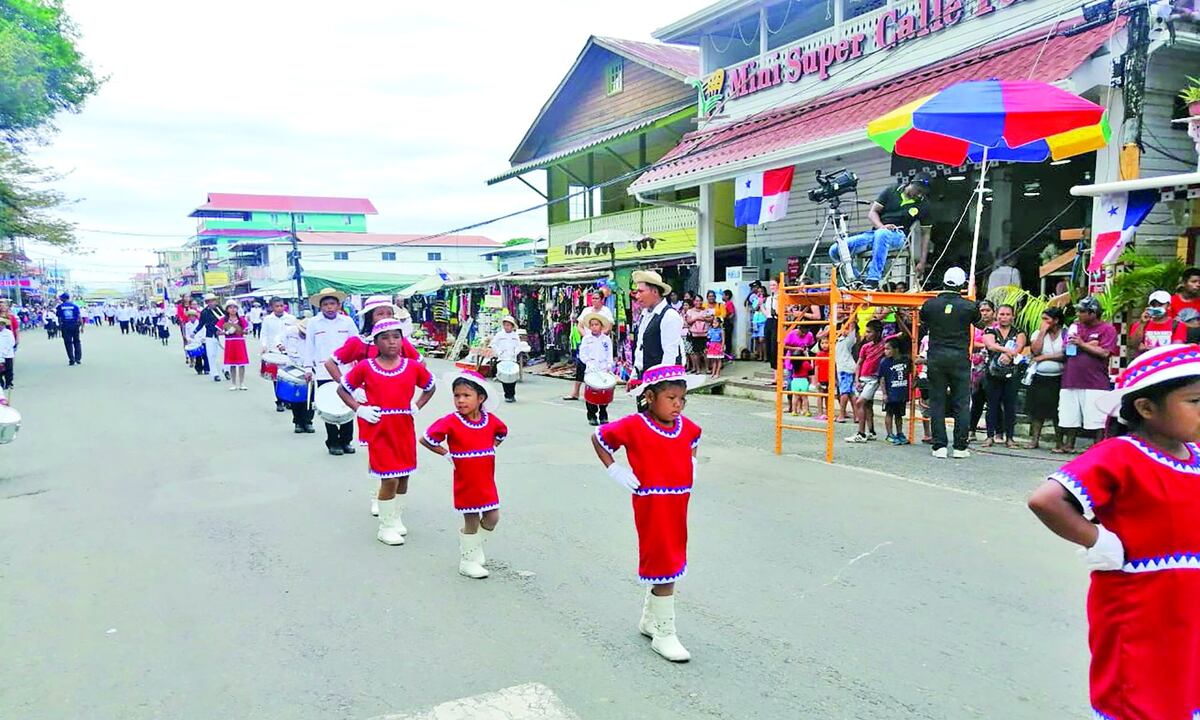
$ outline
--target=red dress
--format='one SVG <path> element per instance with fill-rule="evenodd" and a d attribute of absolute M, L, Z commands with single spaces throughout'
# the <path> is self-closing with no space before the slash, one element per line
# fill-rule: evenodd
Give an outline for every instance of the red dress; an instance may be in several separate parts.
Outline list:
<path fill-rule="evenodd" d="M 702 430 L 695 423 L 681 416 L 672 429 L 664 429 L 640 412 L 597 428 L 596 436 L 602 446 L 612 454 L 624 446 L 632 470 L 640 482 L 640 488 L 634 492 L 632 502 L 639 543 L 639 579 L 644 584 L 665 584 L 681 578 L 686 574 L 687 509 L 694 476 L 693 451 L 698 446 Z"/>
<path fill-rule="evenodd" d="M 332 359 L 341 366 L 350 366 L 363 360 L 374 358 L 378 356 L 378 347 L 362 336 L 350 336 L 343 345 L 332 353 Z M 358 417 L 357 421 L 360 446 L 368 446 L 371 425 Z M 402 338 L 400 357 L 415 360 L 421 359 L 415 348 L 406 338 Z"/>
<path fill-rule="evenodd" d="M 223 361 L 225 366 L 245 366 L 249 364 L 245 333 L 248 327 L 247 321 L 243 318 L 239 317 L 236 322 L 236 328 L 234 334 L 228 335 L 223 335 L 224 341 L 224 354 Z M 219 328 L 223 330 L 225 324 L 230 321 L 224 317 L 219 323 Z"/>
<path fill-rule="evenodd" d="M 343 376 L 343 387 L 352 394 L 358 387 L 365 390 L 368 405 L 379 406 L 382 418 L 372 429 L 372 443 L 369 458 L 370 475 L 382 479 L 404 477 L 415 471 L 417 466 L 413 398 L 418 388 L 425 392 L 434 388 L 434 379 L 424 364 L 403 358 L 395 369 L 385 370 L 379 366 L 376 359 L 368 359 L 358 363 Z"/>
<path fill-rule="evenodd" d="M 437 420 L 426 430 L 425 439 L 429 444 L 440 445 L 444 440 L 454 461 L 453 501 L 456 511 L 463 513 L 477 513 L 499 508 L 498 495 L 495 480 L 495 447 L 507 436 L 508 430 L 505 424 L 495 415 L 483 411 L 481 420 L 474 424 L 458 413 L 452 413 Z"/>
<path fill-rule="evenodd" d="M 1122 571 L 1093 571 L 1087 606 L 1091 655 L 1090 684 L 1091 702 L 1096 718 L 1112 720 L 1195 720 L 1200 717 L 1200 446 L 1188 444 L 1192 457 L 1186 462 L 1169 456 L 1134 436 L 1122 436 L 1101 442 L 1050 476 L 1076 497 L 1088 519 L 1095 518 L 1122 540 L 1127 561 Z"/>

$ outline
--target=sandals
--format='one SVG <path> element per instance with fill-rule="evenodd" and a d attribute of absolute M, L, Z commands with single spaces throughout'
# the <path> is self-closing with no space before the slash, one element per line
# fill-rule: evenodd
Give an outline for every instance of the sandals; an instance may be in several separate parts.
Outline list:
<path fill-rule="evenodd" d="M 576 396 L 564 396 L 561 400 L 568 401 L 577 401 L 580 399 Z"/>
<path fill-rule="evenodd" d="M 1004 446 L 1009 449 L 1018 449 L 1019 447 L 1015 440 L 1010 439 L 1005 441 Z"/>
<path fill-rule="evenodd" d="M 989 448 L 994 446 L 995 443 L 992 437 L 988 437 L 981 443 L 981 447 L 985 448 Z"/>

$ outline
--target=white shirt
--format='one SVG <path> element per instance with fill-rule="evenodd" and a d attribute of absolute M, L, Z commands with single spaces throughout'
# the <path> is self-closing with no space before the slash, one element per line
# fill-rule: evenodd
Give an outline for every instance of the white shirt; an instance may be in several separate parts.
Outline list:
<path fill-rule="evenodd" d="M 247 318 L 250 323 L 255 324 L 262 323 L 263 321 L 264 313 L 261 307 L 253 306 L 247 313 Z"/>
<path fill-rule="evenodd" d="M 186 322 L 183 328 L 184 339 L 189 342 L 194 338 L 199 325 L 199 319 L 193 319 Z"/>
<path fill-rule="evenodd" d="M 662 320 L 660 326 L 660 340 L 663 351 L 663 362 L 670 362 L 679 357 L 687 357 L 683 345 L 684 322 L 680 314 L 672 309 L 667 301 L 663 299 L 650 311 L 643 310 L 638 324 L 638 340 L 634 355 L 634 365 L 640 373 L 646 370 L 643 364 L 643 343 L 646 329 L 654 316 L 662 315 Z"/>
<path fill-rule="evenodd" d="M 502 329 L 494 334 L 491 339 L 489 345 L 494 352 L 497 359 L 502 362 L 507 361 L 516 362 L 520 348 L 521 342 L 518 331 L 515 330 L 510 332 Z"/>
<path fill-rule="evenodd" d="M 611 372 L 613 361 L 613 350 L 611 338 L 607 334 L 593 335 L 589 332 L 582 339 L 578 349 L 579 360 L 584 363 L 587 372 Z"/>
<path fill-rule="evenodd" d="M 299 327 L 295 324 L 285 325 L 276 339 L 277 345 L 282 345 L 285 353 L 293 365 L 302 365 L 302 356 L 306 338 L 300 336 Z"/>
<path fill-rule="evenodd" d="M 15 359 L 15 337 L 12 331 L 6 327 L 0 331 L 0 359 Z"/>
<path fill-rule="evenodd" d="M 278 316 L 271 312 L 262 318 L 262 326 L 260 335 L 261 341 L 261 347 L 263 351 L 273 350 L 281 342 L 280 338 L 288 322 L 295 322 L 295 317 L 285 311 L 282 315 Z"/>
<path fill-rule="evenodd" d="M 357 334 L 357 328 L 350 317 L 340 312 L 331 320 L 322 313 L 308 320 L 306 337 L 301 356 L 301 367 L 313 369 L 315 377 L 319 380 L 332 379 L 323 362 L 332 356 L 333 352 L 339 348 L 352 336 Z"/>

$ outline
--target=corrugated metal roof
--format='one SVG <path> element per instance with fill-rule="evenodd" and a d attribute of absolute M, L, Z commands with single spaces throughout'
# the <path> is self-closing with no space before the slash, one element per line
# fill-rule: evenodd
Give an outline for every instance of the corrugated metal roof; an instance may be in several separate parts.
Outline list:
<path fill-rule="evenodd" d="M 487 180 L 487 184 L 491 185 L 554 163 L 567 157 L 616 139 L 620 137 L 643 129 L 692 106 L 693 102 L 689 100 L 671 106 L 643 118 L 631 121 L 616 127 L 597 131 L 587 136 L 565 149 L 539 157 L 512 167 L 508 170 Z"/>
<path fill-rule="evenodd" d="M 403 245 L 441 247 L 476 247 L 487 248 L 502 247 L 501 243 L 485 236 L 469 235 L 447 235 L 431 238 L 425 235 L 411 234 L 360 233 L 342 232 L 298 232 L 297 237 L 300 242 L 313 244 L 358 246 L 380 246 Z"/>
<path fill-rule="evenodd" d="M 594 41 L 611 51 L 650 66 L 654 69 L 674 75 L 683 80 L 699 77 L 700 72 L 700 57 L 698 48 L 650 42 L 644 42 L 608 37 L 596 36 Z"/>
<path fill-rule="evenodd" d="M 1105 25 L 1071 36 L 1061 34 L 1068 26 L 1064 24 L 1049 40 L 1046 26 L 1008 41 L 986 46 L 879 83 L 860 86 L 807 102 L 796 104 L 713 129 L 691 132 L 652 169 L 638 178 L 630 187 L 630 192 L 646 191 L 647 186 L 687 186 L 689 177 L 727 165 L 829 138 L 858 131 L 865 136 L 867 122 L 907 103 L 937 92 L 958 81 L 984 79 L 1029 79 L 1055 83 L 1069 76 L 1112 36 L 1112 25 Z"/>
<path fill-rule="evenodd" d="M 208 202 L 196 209 L 201 210 L 288 212 L 301 212 L 347 214 L 378 214 L 370 199 L 362 198 L 268 195 L 221 193 L 208 193 Z"/>

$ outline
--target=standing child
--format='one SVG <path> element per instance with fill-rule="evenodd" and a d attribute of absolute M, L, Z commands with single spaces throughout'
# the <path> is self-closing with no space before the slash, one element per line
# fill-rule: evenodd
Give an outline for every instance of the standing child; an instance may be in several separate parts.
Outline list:
<path fill-rule="evenodd" d="M 407 493 L 409 477 L 417 468 L 414 415 L 434 394 L 434 379 L 424 365 L 399 355 L 403 344 L 402 323 L 391 318 L 375 323 L 371 337 L 379 352 L 377 357 L 360 361 L 344 375 L 337 394 L 360 418 L 373 425 L 370 442 L 369 465 L 371 474 L 380 481 L 378 496 L 378 541 L 388 545 L 403 545 L 407 530 L 402 521 L 404 497 Z M 366 392 L 366 403 L 360 403 L 354 396 L 354 391 L 360 388 Z M 413 407 L 413 397 L 419 387 L 423 391 Z"/>
<path fill-rule="evenodd" d="M 829 339 L 827 334 L 820 336 L 816 353 L 815 372 L 815 383 L 811 388 L 813 392 L 826 393 L 819 399 L 819 414 L 815 419 L 819 421 L 825 421 L 832 408 L 828 408 L 827 395 L 830 380 L 829 359 Z"/>
<path fill-rule="evenodd" d="M 169 346 L 171 317 L 164 309 L 160 309 L 156 319 L 158 337 L 162 345 L 165 347 Z"/>
<path fill-rule="evenodd" d="M 766 315 L 762 308 L 762 301 L 760 297 L 758 308 L 753 311 L 751 323 L 751 336 L 754 360 L 761 362 L 765 360 L 765 337 Z"/>
<path fill-rule="evenodd" d="M 503 318 L 501 323 L 502 329 L 494 333 L 490 341 L 489 346 L 492 356 L 497 364 L 507 362 L 517 363 L 522 343 L 515 318 L 510 315 Z M 515 402 L 516 382 L 501 382 L 504 393 L 504 401 L 510 403 Z"/>
<path fill-rule="evenodd" d="M 862 443 L 876 439 L 874 425 L 873 402 L 879 388 L 879 365 L 883 355 L 884 346 L 880 338 L 882 324 L 879 320 L 871 319 L 866 325 L 866 331 L 858 353 L 858 361 L 855 384 L 858 391 L 855 401 L 855 410 L 858 421 L 858 432 L 846 440 L 851 443 Z"/>
<path fill-rule="evenodd" d="M 9 318 L 0 314 L 0 389 L 9 389 L 13 382 L 13 361 L 15 357 L 16 339 L 10 326 L 11 322 Z"/>
<path fill-rule="evenodd" d="M 902 431 L 910 389 L 909 383 L 910 363 L 904 353 L 904 344 L 899 337 L 892 337 L 884 342 L 884 357 L 880 363 L 879 376 L 884 387 L 885 399 L 885 429 L 887 433 L 886 439 L 893 445 L 907 445 L 909 441 Z"/>
<path fill-rule="evenodd" d="M 674 591 L 675 582 L 684 576 L 687 566 L 687 507 L 696 471 L 696 454 L 701 435 L 700 427 L 682 416 L 686 391 L 702 383 L 702 376 L 688 375 L 682 366 L 660 365 L 648 369 L 632 394 L 643 397 L 645 410 L 598 428 L 592 439 L 595 452 L 607 469 L 609 477 L 633 494 L 632 502 L 639 543 L 639 580 L 650 587 L 646 596 L 639 628 L 642 634 L 652 638 L 652 649 L 666 659 L 675 662 L 687 662 L 691 656 L 676 637 Z M 630 466 L 619 465 L 613 457 L 624 446 Z"/>
<path fill-rule="evenodd" d="M 1091 708 L 1095 718 L 1193 719 L 1200 708 L 1200 569 L 1200 523 L 1196 522 L 1200 494 L 1200 345 L 1160 346 L 1136 358 L 1117 380 L 1116 388 L 1097 398 L 1097 406 L 1110 416 L 1116 413 L 1129 434 L 1101 441 L 1051 475 L 1031 497 L 1028 506 L 1053 533 L 1080 546 L 1092 578 L 1087 603 Z"/>
<path fill-rule="evenodd" d="M 474 371 L 458 370 L 445 376 L 444 383 L 451 387 L 455 412 L 440 418 L 429 427 L 420 441 L 423 446 L 448 460 L 453 468 L 453 501 L 455 510 L 463 516 L 463 528 L 460 532 L 460 554 L 459 573 L 474 580 L 488 577 L 483 546 L 499 522 L 499 502 L 495 479 L 495 450 L 509 433 L 506 425 L 492 413 L 488 400 L 491 394 L 488 383 Z M 440 447 L 444 441 L 448 448 Z"/>
<path fill-rule="evenodd" d="M 228 300 L 225 307 L 225 316 L 220 324 L 220 329 L 223 335 L 225 344 L 223 361 L 231 383 L 230 391 L 247 390 L 244 381 L 246 367 L 249 361 L 245 336 L 249 326 L 245 319 L 240 316 L 240 306 L 235 300 Z"/>
<path fill-rule="evenodd" d="M 725 352 L 723 318 L 714 315 L 707 333 L 706 356 L 709 376 L 714 379 L 719 379 Z"/>
<path fill-rule="evenodd" d="M 596 311 L 588 311 L 581 316 L 579 324 L 587 328 L 587 332 L 581 340 L 578 350 L 578 361 L 583 365 L 584 375 L 595 373 L 611 373 L 613 368 L 613 347 L 609 333 L 612 327 L 612 322 L 606 315 Z M 608 404 L 596 404 L 587 401 L 585 405 L 589 424 L 593 426 L 608 422 Z"/>
<path fill-rule="evenodd" d="M 848 421 L 847 412 L 848 407 L 853 413 L 854 405 L 853 400 L 855 388 L 855 378 L 857 371 L 857 361 L 854 353 L 854 349 L 857 342 L 857 323 L 851 316 L 842 328 L 835 346 L 835 361 L 837 376 L 837 414 L 835 421 L 841 423 Z M 857 422 L 857 414 L 853 417 Z"/>

